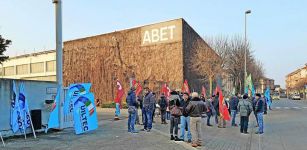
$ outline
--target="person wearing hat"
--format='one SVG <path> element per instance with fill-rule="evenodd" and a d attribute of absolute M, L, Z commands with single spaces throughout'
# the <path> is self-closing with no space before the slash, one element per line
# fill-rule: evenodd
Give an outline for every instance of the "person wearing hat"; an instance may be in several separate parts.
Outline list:
<path fill-rule="evenodd" d="M 262 94 L 258 93 L 256 95 L 256 101 L 255 112 L 257 116 L 258 126 L 258 132 L 257 130 L 256 134 L 263 134 L 263 118 L 265 103 L 263 99 L 262 100 L 261 95 Z"/>
<path fill-rule="evenodd" d="M 251 102 L 248 100 L 248 96 L 246 93 L 243 97 L 243 100 L 240 100 L 238 105 L 237 108 L 237 109 L 240 113 L 240 132 L 246 134 L 248 134 L 247 129 L 248 131 L 248 127 L 249 117 L 253 109 Z"/>

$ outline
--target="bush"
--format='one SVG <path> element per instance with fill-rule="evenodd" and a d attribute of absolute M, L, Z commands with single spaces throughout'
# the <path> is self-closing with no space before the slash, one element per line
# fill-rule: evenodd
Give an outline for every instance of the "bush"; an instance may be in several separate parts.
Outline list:
<path fill-rule="evenodd" d="M 109 103 L 103 103 L 101 106 L 101 108 L 115 108 L 115 103 L 113 102 Z M 128 108 L 126 103 L 122 103 L 122 107 L 123 109 L 127 109 Z"/>

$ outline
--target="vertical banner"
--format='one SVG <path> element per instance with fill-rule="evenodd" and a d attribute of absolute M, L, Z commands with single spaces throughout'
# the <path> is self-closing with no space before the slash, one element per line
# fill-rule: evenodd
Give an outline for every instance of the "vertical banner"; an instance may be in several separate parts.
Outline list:
<path fill-rule="evenodd" d="M 16 84 L 14 80 L 13 81 L 13 100 L 11 102 L 11 119 L 10 117 L 11 128 L 14 134 L 15 133 L 20 129 L 23 129 L 22 126 L 23 123 L 22 123 L 21 119 L 19 106 L 17 94 Z"/>
<path fill-rule="evenodd" d="M 25 129 L 29 127 L 30 127 L 31 124 L 29 111 L 28 104 L 26 98 L 24 84 L 22 83 L 20 84 L 19 93 L 19 104 L 21 112 L 21 116 L 24 122 L 24 125 Z"/>
<path fill-rule="evenodd" d="M 24 83 L 22 83 L 20 84 L 19 93 L 19 105 L 21 112 L 22 113 L 20 113 L 22 117 L 21 117 L 24 122 L 23 124 L 24 126 L 24 133 L 25 131 L 28 127 L 32 127 L 31 128 L 35 139 L 36 137 L 36 136 L 34 128 L 32 122 L 30 113 L 28 104 L 26 96 L 25 88 Z"/>
<path fill-rule="evenodd" d="M 98 128 L 98 122 L 95 104 L 94 101 L 94 97 L 93 93 L 88 93 L 83 95 L 82 95 L 73 99 L 72 101 L 74 105 L 73 113 L 74 115 L 74 121 L 75 133 L 77 134 L 81 134 L 89 131 L 94 130 Z"/>
<path fill-rule="evenodd" d="M 60 88 L 57 89 L 57 93 L 54 103 L 52 105 L 51 112 L 49 117 L 48 124 L 47 128 L 45 129 L 45 133 L 47 133 L 48 129 L 53 128 L 58 128 L 60 126 L 59 121 L 59 104 L 58 104 L 60 100 L 59 93 L 60 95 Z"/>

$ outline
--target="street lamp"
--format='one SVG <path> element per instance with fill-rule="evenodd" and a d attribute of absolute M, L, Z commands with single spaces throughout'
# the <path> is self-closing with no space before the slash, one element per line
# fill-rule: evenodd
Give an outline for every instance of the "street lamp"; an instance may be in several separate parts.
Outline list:
<path fill-rule="evenodd" d="M 247 14 L 250 14 L 251 12 L 251 10 L 247 10 L 246 12 L 245 10 L 245 37 L 244 35 L 245 44 L 244 42 L 245 47 L 244 45 L 245 49 L 245 57 L 244 61 L 245 59 L 244 68 L 244 88 L 245 88 L 247 73 L 247 34 L 246 30 L 247 26 L 247 20 L 246 22 L 247 18 Z"/>

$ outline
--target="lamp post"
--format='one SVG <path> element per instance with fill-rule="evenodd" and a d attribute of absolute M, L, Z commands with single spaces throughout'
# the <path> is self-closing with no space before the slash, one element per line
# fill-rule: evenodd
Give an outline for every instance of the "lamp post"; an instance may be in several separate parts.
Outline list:
<path fill-rule="evenodd" d="M 53 0 L 54 5 L 55 3 L 55 8 L 56 26 L 56 78 L 58 86 L 59 93 L 60 91 L 59 97 L 60 97 L 59 101 L 60 101 L 59 111 L 60 125 L 60 129 L 64 128 L 63 127 L 63 123 L 64 117 L 62 114 L 63 110 L 64 97 L 63 86 L 63 67 L 62 69 L 63 64 L 62 55 L 63 57 L 62 40 L 62 0 Z"/>
<path fill-rule="evenodd" d="M 244 55 L 245 59 L 243 60 L 245 60 L 244 67 L 244 90 L 245 88 L 247 73 L 247 31 L 246 33 L 247 29 L 246 30 L 247 26 L 247 14 L 250 14 L 251 12 L 251 10 L 247 10 L 246 12 L 245 10 L 245 33 L 244 40 L 245 44 L 244 42 L 245 47 L 244 45 L 245 49 L 244 47 L 245 51 L 245 57 Z"/>

